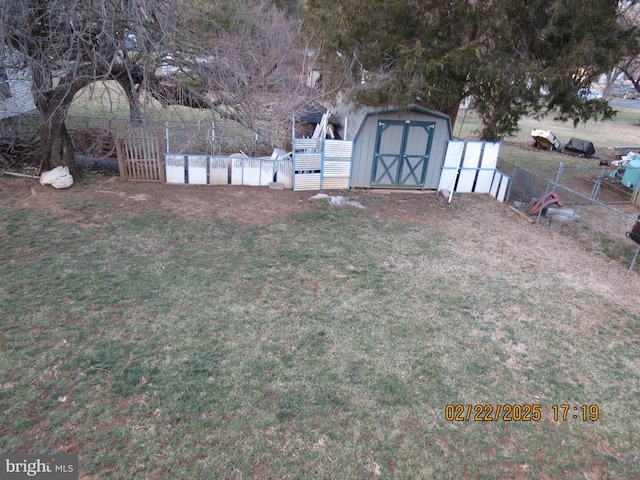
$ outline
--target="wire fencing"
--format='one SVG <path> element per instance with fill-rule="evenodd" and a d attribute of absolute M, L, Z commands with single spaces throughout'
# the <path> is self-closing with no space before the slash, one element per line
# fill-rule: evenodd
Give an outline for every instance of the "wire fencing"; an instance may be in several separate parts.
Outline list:
<path fill-rule="evenodd" d="M 243 153 L 250 156 L 271 155 L 278 133 L 272 130 L 259 128 L 253 130 L 243 126 L 236 122 L 207 119 L 191 120 L 178 119 L 176 120 L 158 120 L 145 122 L 145 127 L 159 132 L 165 137 L 165 151 L 178 154 L 185 153 L 208 155 L 230 155 L 234 153 Z M 128 119 L 69 116 L 67 122 L 71 133 L 78 132 L 79 142 L 73 139 L 80 154 L 91 156 L 97 153 L 109 153 L 115 157 L 115 145 L 113 135 L 115 131 L 123 132 L 132 127 L 140 127 Z M 113 144 L 110 150 L 90 148 L 103 143 Z M 92 145 L 87 145 L 83 139 L 93 138 Z"/>
<path fill-rule="evenodd" d="M 615 184 L 609 177 L 610 169 L 603 167 L 564 167 L 562 163 L 557 167 L 524 168 L 501 159 L 499 165 L 500 170 L 512 178 L 506 198 L 507 202 L 537 223 L 574 239 L 588 250 L 596 251 L 627 264 L 631 261 L 639 247 L 624 234 L 631 230 L 640 212 L 640 206 L 630 203 L 631 191 Z M 536 212 L 532 211 L 539 199 L 549 200 L 549 204 Z"/>

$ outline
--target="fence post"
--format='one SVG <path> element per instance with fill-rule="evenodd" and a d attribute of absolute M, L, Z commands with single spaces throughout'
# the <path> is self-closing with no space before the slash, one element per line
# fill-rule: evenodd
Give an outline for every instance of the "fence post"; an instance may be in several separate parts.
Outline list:
<path fill-rule="evenodd" d="M 169 129 L 169 126 L 168 121 L 165 121 L 165 152 L 168 153 L 172 153 L 170 149 Z"/>
<path fill-rule="evenodd" d="M 631 264 L 629 268 L 628 272 L 632 272 L 634 268 L 638 257 L 640 253 L 640 245 L 639 245 L 634 256 Z"/>
<path fill-rule="evenodd" d="M 215 155 L 215 146 L 216 134 L 215 136 L 216 125 L 215 120 L 212 120 L 211 123 L 211 137 L 210 135 L 211 151 L 212 155 Z"/>
<path fill-rule="evenodd" d="M 505 203 L 509 203 L 510 195 L 512 191 L 518 169 L 519 168 L 517 162 L 514 166 L 510 182 L 508 183 L 507 190 L 505 197 Z"/>
<path fill-rule="evenodd" d="M 592 201 L 596 200 L 597 195 L 599 191 L 601 184 L 603 178 L 605 173 L 605 168 L 606 167 L 602 166 L 600 171 L 593 188 L 590 198 Z"/>
<path fill-rule="evenodd" d="M 560 179 L 562 175 L 564 167 L 563 162 L 560 162 L 557 169 L 556 176 L 554 180 L 553 187 L 554 191 L 556 189 L 560 181 Z"/>
<path fill-rule="evenodd" d="M 639 192 L 640 185 L 640 181 L 636 180 L 636 185 L 635 183 L 630 203 L 633 204 L 637 203 L 638 196 Z"/>
<path fill-rule="evenodd" d="M 158 146 L 157 152 L 158 156 L 158 180 L 162 183 L 166 183 L 165 160 L 165 148 L 164 150 L 165 143 L 162 137 L 162 130 L 157 128 L 156 133 L 157 134 L 156 139 Z M 168 142 L 168 138 L 166 141 Z"/>

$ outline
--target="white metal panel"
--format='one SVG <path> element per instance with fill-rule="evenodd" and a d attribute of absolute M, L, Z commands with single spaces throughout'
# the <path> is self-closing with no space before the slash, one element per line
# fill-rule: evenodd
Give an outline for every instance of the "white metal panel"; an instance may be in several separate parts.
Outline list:
<path fill-rule="evenodd" d="M 21 70 L 5 68 L 6 78 L 11 95 L 7 98 L 0 99 L 0 119 L 11 117 L 18 114 L 27 112 L 36 108 L 33 94 L 31 89 L 32 81 L 32 76 L 29 70 Z"/>
<path fill-rule="evenodd" d="M 165 168 L 166 182 L 174 184 L 185 184 L 185 157 L 181 155 L 165 155 Z"/>
<path fill-rule="evenodd" d="M 249 186 L 260 186 L 260 175 L 261 171 L 260 166 L 260 161 L 255 159 L 250 159 L 247 158 L 243 159 L 242 178 L 242 184 Z"/>
<path fill-rule="evenodd" d="M 474 193 L 490 193 L 494 176 L 497 170 L 493 169 L 488 170 L 480 169 L 478 173 L 474 190 L 473 189 Z"/>
<path fill-rule="evenodd" d="M 315 153 L 311 154 L 295 154 L 295 171 L 310 170 L 320 170 L 322 165 L 322 157 L 320 153 Z"/>
<path fill-rule="evenodd" d="M 243 166 L 245 158 L 243 157 L 233 157 L 231 164 L 231 185 L 243 185 Z"/>
<path fill-rule="evenodd" d="M 229 167 L 230 159 L 227 157 L 209 157 L 210 161 L 210 184 L 215 185 L 229 185 Z"/>
<path fill-rule="evenodd" d="M 320 190 L 320 185 L 321 175 L 318 173 L 314 174 L 298 174 L 294 175 L 294 191 L 313 190 Z"/>
<path fill-rule="evenodd" d="M 273 182 L 274 175 L 274 171 L 275 163 L 270 160 L 265 160 L 261 160 L 260 185 L 263 186 L 268 186 L 270 182 Z"/>
<path fill-rule="evenodd" d="M 444 189 L 452 191 L 457 174 L 457 170 L 460 164 L 465 143 L 460 141 L 449 141 L 447 147 L 443 168 L 439 182 L 438 191 L 445 190 Z"/>
<path fill-rule="evenodd" d="M 352 155 L 353 147 L 353 141 L 337 140 L 325 140 L 325 158 L 328 157 L 344 158 L 350 160 Z"/>
<path fill-rule="evenodd" d="M 489 193 L 495 171 L 494 169 L 488 170 L 482 170 L 478 170 L 476 182 L 475 187 L 473 191 L 476 193 Z"/>
<path fill-rule="evenodd" d="M 324 177 L 350 177 L 350 169 L 351 165 L 350 162 L 340 161 L 325 161 L 323 171 Z"/>
<path fill-rule="evenodd" d="M 501 202 L 504 202 L 510 181 L 510 177 L 496 169 L 495 174 L 491 188 L 490 194 L 495 198 Z"/>
<path fill-rule="evenodd" d="M 500 171 L 496 171 L 490 188 L 490 195 L 494 197 L 495 198 L 497 198 L 498 192 L 500 187 L 500 183 L 503 175 Z"/>
<path fill-rule="evenodd" d="M 312 151 L 321 151 L 322 142 L 321 139 L 315 139 L 304 138 L 302 139 L 294 139 L 294 150 L 299 151 L 297 150 Z"/>
<path fill-rule="evenodd" d="M 457 185 L 455 191 L 457 193 L 468 193 L 472 192 L 476 176 L 483 144 L 482 142 L 467 142 L 466 145 L 464 158 L 460 172 Z"/>
<path fill-rule="evenodd" d="M 497 166 L 501 144 L 498 142 L 494 143 L 488 142 L 484 144 L 484 149 L 483 153 L 481 166 L 482 168 L 495 169 Z"/>
<path fill-rule="evenodd" d="M 288 189 L 293 187 L 293 166 L 292 162 L 288 161 L 278 161 L 276 168 L 276 181 L 285 185 L 283 187 Z"/>
<path fill-rule="evenodd" d="M 188 166 L 188 184 L 207 184 L 207 176 L 208 158 L 204 156 L 187 156 Z"/>
<path fill-rule="evenodd" d="M 479 193 L 489 193 L 497 164 L 500 147 L 500 143 L 485 143 L 479 170 L 478 171 L 474 192 Z"/>
<path fill-rule="evenodd" d="M 496 197 L 498 201 L 503 202 L 505 201 L 505 199 L 510 179 L 511 178 L 506 175 L 502 174 L 502 178 L 500 183 L 500 187 L 498 193 Z"/>
<path fill-rule="evenodd" d="M 349 189 L 349 178 L 330 178 L 324 177 L 322 184 L 322 188 L 325 190 L 330 190 Z"/>

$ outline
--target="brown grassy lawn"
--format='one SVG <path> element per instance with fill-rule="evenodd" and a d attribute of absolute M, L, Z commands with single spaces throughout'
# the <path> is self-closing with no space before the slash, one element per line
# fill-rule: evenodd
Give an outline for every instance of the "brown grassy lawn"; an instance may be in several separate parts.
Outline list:
<path fill-rule="evenodd" d="M 524 221 L 505 206 L 486 196 L 458 196 L 450 205 L 439 195 L 351 193 L 367 210 L 342 209 L 306 201 L 310 195 L 248 187 L 185 187 L 133 184 L 93 177 L 67 191 L 55 191 L 21 180 L 0 178 L 0 407 L 0 451 L 4 453 L 79 453 L 82 479 L 268 478 L 529 478 L 533 479 L 640 478 L 638 445 L 640 394 L 640 317 L 638 273 L 627 274 L 628 263 L 595 250 L 589 251 L 571 237 Z M 448 406 L 540 405 L 539 421 L 472 421 L 449 421 L 444 417 Z M 582 405 L 598 405 L 598 420 L 580 418 Z M 571 405 L 566 421 L 553 419 L 553 405 Z"/>

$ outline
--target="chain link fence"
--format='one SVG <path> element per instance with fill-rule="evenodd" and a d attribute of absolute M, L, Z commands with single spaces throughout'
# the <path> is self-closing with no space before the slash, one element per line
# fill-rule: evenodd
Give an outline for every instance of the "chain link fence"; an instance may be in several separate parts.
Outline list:
<path fill-rule="evenodd" d="M 565 167 L 561 164 L 556 168 L 545 166 L 524 168 L 501 159 L 499 163 L 499 169 L 511 177 L 510 187 L 506 197 L 506 202 L 545 228 L 549 228 L 574 239 L 586 249 L 604 254 L 608 257 L 630 265 L 639 246 L 624 234 L 631 230 L 640 212 L 640 206 L 631 203 L 631 191 L 609 177 L 611 169 L 603 166 L 587 167 L 583 166 Z M 553 203 L 531 215 L 533 209 L 539 199 L 549 198 L 552 192 L 560 199 L 561 205 Z"/>
<path fill-rule="evenodd" d="M 253 157 L 270 156 L 274 147 L 282 143 L 282 133 L 267 126 L 251 130 L 233 121 L 214 121 L 210 119 L 192 120 L 179 119 L 147 121 L 144 126 L 160 131 L 165 140 L 165 151 L 172 153 L 181 153 L 215 155 L 228 155 L 241 152 Z M 115 139 L 118 132 L 123 133 L 133 126 L 140 127 L 127 119 L 69 115 L 66 120 L 66 125 L 75 147 L 77 157 L 83 165 L 109 165 L 109 161 L 116 158 Z M 40 161 L 41 151 L 40 134 L 41 116 L 38 112 L 18 115 L 0 121 L 0 166 L 5 169 L 23 169 L 28 166 L 37 166 Z"/>
<path fill-rule="evenodd" d="M 179 154 L 228 155 L 241 152 L 251 156 L 271 155 L 278 133 L 265 129 L 252 130 L 232 121 L 214 121 L 208 118 L 200 120 L 161 120 L 145 123 L 145 127 L 159 131 L 165 139 L 165 152 Z M 112 156 L 115 156 L 114 132 L 124 132 L 132 126 L 139 127 L 137 124 L 133 124 L 127 119 L 68 116 L 67 122 L 70 132 L 76 131 L 85 135 L 93 132 L 112 148 Z M 91 155 L 97 153 L 95 148 L 84 148 L 73 138 L 80 155 Z M 99 152 L 104 153 L 102 148 Z"/>

